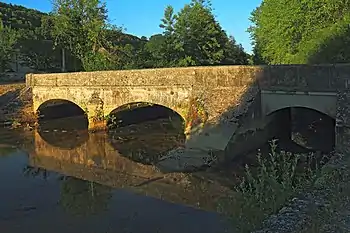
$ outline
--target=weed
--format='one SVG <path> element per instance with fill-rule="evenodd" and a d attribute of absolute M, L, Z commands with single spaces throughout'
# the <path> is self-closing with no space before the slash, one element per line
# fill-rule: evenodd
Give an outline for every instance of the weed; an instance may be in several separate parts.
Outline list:
<path fill-rule="evenodd" d="M 267 157 L 258 152 L 257 159 L 258 165 L 254 169 L 246 165 L 245 170 L 245 174 L 240 183 L 235 187 L 236 195 L 235 197 L 226 198 L 221 204 L 221 210 L 230 215 L 235 226 L 241 232 L 249 232 L 261 226 L 263 220 L 272 214 L 277 212 L 288 200 L 298 192 L 314 182 L 319 172 L 318 166 L 312 167 L 314 163 L 318 164 L 313 154 L 306 155 L 294 154 L 285 151 L 277 152 L 277 140 L 272 140 L 270 144 L 272 150 Z M 307 161 L 304 167 L 301 167 L 300 161 Z"/>

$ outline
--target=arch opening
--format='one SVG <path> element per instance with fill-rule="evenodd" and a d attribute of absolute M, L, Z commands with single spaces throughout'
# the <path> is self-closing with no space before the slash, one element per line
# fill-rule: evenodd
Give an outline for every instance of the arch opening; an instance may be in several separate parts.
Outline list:
<path fill-rule="evenodd" d="M 88 140 L 88 118 L 84 110 L 82 109 L 76 104 L 70 101 L 61 99 L 53 99 L 47 101 L 40 105 L 37 111 L 38 117 L 38 132 L 42 139 L 48 143 L 52 145 L 60 148 L 71 149 L 75 148 L 81 145 Z"/>
<path fill-rule="evenodd" d="M 335 145 L 335 119 L 332 117 L 324 113 L 314 109 L 305 107 L 286 107 L 270 113 L 268 116 L 273 117 L 272 122 L 272 126 L 276 128 L 274 137 L 283 139 L 281 141 L 287 144 L 283 146 L 287 148 L 291 147 L 298 152 L 303 148 L 312 152 L 330 153 L 330 152 L 334 151 Z"/>
<path fill-rule="evenodd" d="M 185 139 L 185 121 L 180 115 L 171 109 L 160 105 L 142 102 L 135 103 L 131 103 L 117 108 L 109 114 L 107 122 L 109 139 L 110 143 L 120 154 L 140 163 L 149 164 L 155 164 L 161 156 L 171 150 L 184 145 Z"/>

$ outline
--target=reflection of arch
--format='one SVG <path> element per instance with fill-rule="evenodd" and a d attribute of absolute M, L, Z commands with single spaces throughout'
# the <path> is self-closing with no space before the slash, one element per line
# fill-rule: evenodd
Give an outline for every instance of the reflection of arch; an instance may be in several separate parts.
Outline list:
<path fill-rule="evenodd" d="M 184 119 L 178 113 L 171 109 L 161 105 L 139 102 L 135 103 L 132 103 L 118 107 L 110 113 L 107 123 L 109 127 L 109 141 L 111 145 L 123 155 L 135 161 L 147 164 L 157 163 L 160 155 L 181 145 L 185 142 L 185 126 Z"/>
<path fill-rule="evenodd" d="M 76 104 L 74 102 L 62 99 L 52 99 L 47 101 L 46 101 L 39 106 L 37 110 L 39 115 L 38 120 L 39 127 L 38 128 L 38 132 L 41 138 L 51 145 L 61 148 L 65 148 L 70 149 L 77 147 L 81 145 L 88 140 L 88 124 L 89 126 L 88 118 L 83 109 L 82 109 Z"/>

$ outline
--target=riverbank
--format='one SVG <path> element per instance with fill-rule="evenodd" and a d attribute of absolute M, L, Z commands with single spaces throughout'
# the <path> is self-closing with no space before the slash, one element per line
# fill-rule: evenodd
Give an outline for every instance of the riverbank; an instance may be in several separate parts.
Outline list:
<path fill-rule="evenodd" d="M 261 229 L 252 233 L 327 233 L 331 232 L 344 233 L 350 232 L 350 158 L 340 154 L 334 154 L 330 161 L 320 169 L 315 180 L 311 185 L 306 187 L 290 200 L 276 213 L 267 218 L 263 223 Z"/>
<path fill-rule="evenodd" d="M 5 126 L 14 126 L 12 127 L 24 126 L 26 127 L 34 125 L 36 121 L 36 117 L 32 109 L 32 95 L 30 91 L 26 88 L 25 83 L 21 82 L 16 83 L 8 84 L 0 84 L 0 125 Z"/>

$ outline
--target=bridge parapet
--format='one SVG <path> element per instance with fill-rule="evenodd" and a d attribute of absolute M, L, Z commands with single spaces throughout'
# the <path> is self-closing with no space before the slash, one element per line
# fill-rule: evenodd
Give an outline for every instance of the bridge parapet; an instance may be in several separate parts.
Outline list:
<path fill-rule="evenodd" d="M 259 80 L 259 85 L 261 89 L 292 91 L 337 91 L 337 90 L 350 88 L 350 64 L 328 64 L 326 65 L 277 65 L 263 66 L 264 73 L 263 78 Z"/>

